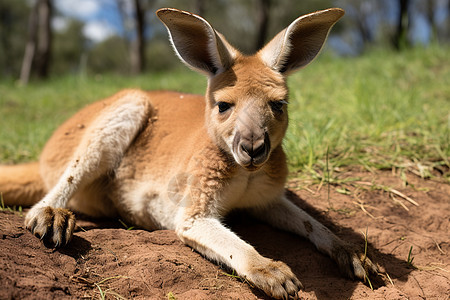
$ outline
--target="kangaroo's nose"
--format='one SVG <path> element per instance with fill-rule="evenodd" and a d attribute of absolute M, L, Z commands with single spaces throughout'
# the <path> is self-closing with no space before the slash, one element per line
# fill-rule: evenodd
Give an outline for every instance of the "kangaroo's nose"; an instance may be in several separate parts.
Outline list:
<path fill-rule="evenodd" d="M 243 141 L 240 146 L 242 150 L 243 151 L 249 156 L 252 158 L 255 158 L 265 153 L 266 148 L 266 144 L 263 138 L 258 140 L 252 143 L 251 141 Z"/>
<path fill-rule="evenodd" d="M 254 136 L 246 137 L 239 134 L 236 135 L 234 141 L 234 148 L 241 164 L 246 165 L 258 166 L 262 164 L 267 160 L 270 150 L 270 141 L 268 133 L 265 132 L 255 139 Z"/>

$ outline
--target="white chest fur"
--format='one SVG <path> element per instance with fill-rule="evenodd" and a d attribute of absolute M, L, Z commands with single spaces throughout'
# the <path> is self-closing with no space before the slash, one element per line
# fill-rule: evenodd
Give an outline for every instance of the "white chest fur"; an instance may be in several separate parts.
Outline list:
<path fill-rule="evenodd" d="M 225 213 L 230 211 L 230 210 L 242 208 L 259 207 L 264 206 L 273 201 L 280 199 L 284 191 L 283 187 L 276 183 L 262 170 L 257 172 L 250 173 L 241 169 L 236 176 L 232 178 L 221 194 L 220 192 L 217 200 L 219 205 L 224 211 Z"/>
<path fill-rule="evenodd" d="M 160 228 L 175 229 L 177 216 L 181 215 L 185 207 L 196 200 L 189 201 L 189 183 L 179 178 L 178 184 L 183 187 L 176 190 L 178 194 L 174 195 L 175 189 L 167 183 L 154 181 L 136 183 L 136 185 L 123 199 L 125 206 L 129 208 L 127 213 L 133 219 L 133 223 L 148 229 L 156 229 Z M 274 181 L 262 171 L 250 173 L 241 169 L 215 196 L 213 207 L 216 207 L 219 213 L 224 215 L 234 209 L 257 207 L 264 206 L 273 201 L 280 199 L 284 191 L 283 186 L 274 183 Z"/>

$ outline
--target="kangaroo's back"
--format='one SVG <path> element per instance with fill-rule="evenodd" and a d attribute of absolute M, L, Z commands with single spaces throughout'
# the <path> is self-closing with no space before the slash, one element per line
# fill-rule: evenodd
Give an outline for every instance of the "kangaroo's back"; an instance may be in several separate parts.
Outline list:
<path fill-rule="evenodd" d="M 178 150 L 183 141 L 205 129 L 204 122 L 204 96 L 166 91 L 123 90 L 111 97 L 93 103 L 81 110 L 58 128 L 44 147 L 40 160 L 40 166 L 47 188 L 54 186 L 69 162 L 73 158 L 74 152 L 82 139 L 93 123 L 101 116 L 107 115 L 110 111 L 114 111 L 114 107 L 122 104 L 128 98 L 140 97 L 152 109 L 144 116 L 145 120 L 127 152 L 124 156 L 133 155 L 140 157 L 140 161 L 146 161 L 148 157 L 158 151 L 165 153 L 164 160 L 170 158 L 170 153 Z M 137 167 L 144 169 L 145 165 Z M 129 118 L 134 117 L 130 114 Z M 166 161 L 166 165 L 170 162 Z"/>

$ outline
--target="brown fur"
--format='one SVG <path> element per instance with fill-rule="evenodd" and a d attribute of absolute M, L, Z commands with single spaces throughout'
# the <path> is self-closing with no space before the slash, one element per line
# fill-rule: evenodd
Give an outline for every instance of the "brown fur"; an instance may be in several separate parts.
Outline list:
<path fill-rule="evenodd" d="M 247 209 L 257 217 L 275 226 L 309 238 L 319 250 L 335 259 L 346 275 L 364 278 L 366 270 L 373 272 L 377 270 L 370 260 L 338 238 L 324 226 L 285 198 L 284 189 L 287 173 L 286 157 L 282 148 L 282 141 L 288 125 L 286 75 L 308 64 L 319 52 L 331 27 L 344 13 L 339 9 L 329 9 L 298 18 L 255 55 L 245 57 L 235 49 L 201 17 L 174 9 L 158 10 L 158 15 L 168 28 L 177 54 L 191 68 L 208 75 L 208 86 L 205 96 L 163 91 L 146 92 L 138 90 L 125 90 L 111 97 L 92 104 L 81 110 L 57 129 L 44 148 L 39 162 L 40 176 L 36 164 L 13 167 L 1 167 L 0 180 L 0 190 L 4 191 L 6 203 L 32 203 L 47 190 L 46 196 L 32 207 L 26 216 L 25 225 L 35 234 L 57 246 L 65 245 L 71 239 L 76 219 L 67 208 L 93 216 L 119 216 L 129 223 L 150 230 L 165 228 L 175 230 L 182 241 L 211 259 L 226 264 L 271 296 L 278 298 L 296 297 L 302 285 L 287 265 L 261 256 L 255 249 L 221 224 L 221 218 L 234 209 Z M 18 178 L 28 169 L 32 170 L 28 177 Z M 28 182 L 30 189 L 20 187 Z"/>
<path fill-rule="evenodd" d="M 25 164 L 10 166 L 0 166 L 0 193 L 2 193 L 4 204 L 8 206 L 20 205 L 25 206 L 30 206 L 38 202 L 47 192 L 39 172 L 39 163 L 35 162 Z"/>

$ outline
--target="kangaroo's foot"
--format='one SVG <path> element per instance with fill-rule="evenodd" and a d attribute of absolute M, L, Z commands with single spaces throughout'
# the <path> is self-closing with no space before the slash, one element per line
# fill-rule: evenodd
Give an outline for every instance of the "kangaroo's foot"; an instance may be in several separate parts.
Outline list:
<path fill-rule="evenodd" d="M 334 245 L 332 249 L 331 256 L 337 263 L 341 272 L 348 277 L 354 279 L 356 278 L 365 281 L 367 277 L 372 274 L 376 274 L 378 271 L 377 267 L 362 250 L 359 250 L 356 246 L 341 241 L 340 243 Z"/>
<path fill-rule="evenodd" d="M 268 294 L 277 299 L 289 299 L 291 298 L 298 299 L 298 292 L 304 287 L 291 270 L 285 263 L 278 261 L 274 261 L 263 257 L 263 260 L 253 265 L 247 273 L 246 278 Z"/>
<path fill-rule="evenodd" d="M 45 207 L 37 207 L 30 210 L 25 219 L 26 228 L 30 230 L 31 232 L 42 240 L 52 243 L 56 247 L 63 246 L 69 243 L 72 237 L 76 221 L 73 213 L 67 209 L 59 208 L 53 208 L 49 206 Z"/>

